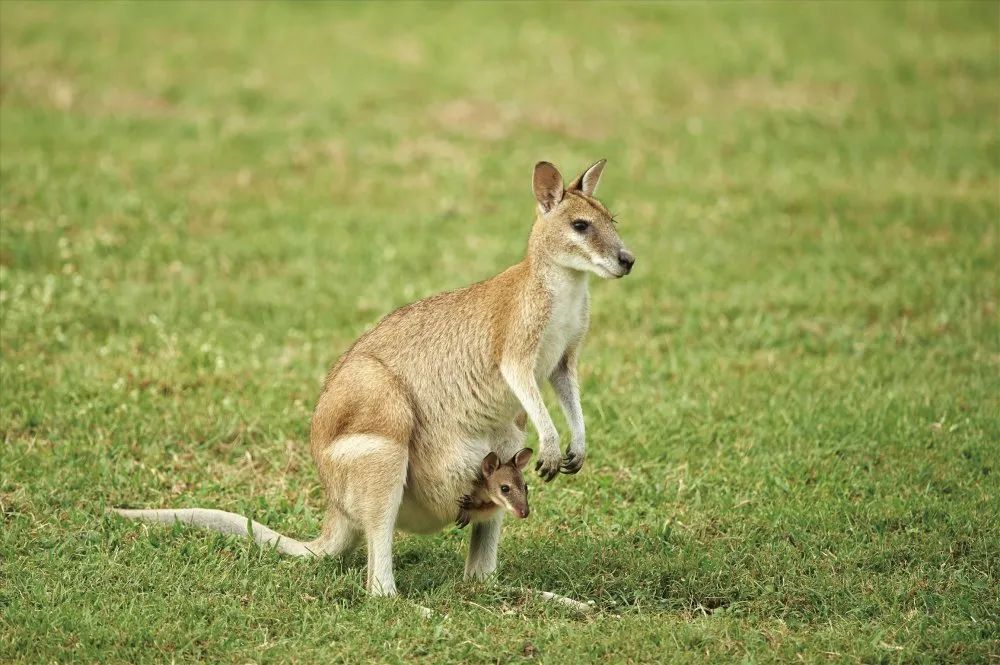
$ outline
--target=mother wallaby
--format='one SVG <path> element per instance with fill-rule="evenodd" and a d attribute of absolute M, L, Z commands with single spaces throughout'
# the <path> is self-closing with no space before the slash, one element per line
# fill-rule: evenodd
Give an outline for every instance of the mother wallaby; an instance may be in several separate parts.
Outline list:
<path fill-rule="evenodd" d="M 577 379 L 578 353 L 589 323 L 588 272 L 609 279 L 629 274 L 635 259 L 618 237 L 611 214 L 594 196 L 606 160 L 600 160 L 565 187 L 558 169 L 547 161 L 536 164 L 532 181 L 538 208 L 525 259 L 498 275 L 460 290 L 436 295 L 396 310 L 359 338 L 330 370 L 312 418 L 311 448 L 328 504 L 320 537 L 304 544 L 253 522 L 254 539 L 293 555 L 336 555 L 351 548 L 364 536 L 367 543 L 367 587 L 372 595 L 396 594 L 392 560 L 393 528 L 424 533 L 434 532 L 455 521 L 458 500 L 470 490 L 485 455 L 492 450 L 505 460 L 522 448 L 524 414 L 539 433 L 540 453 L 536 469 L 547 482 L 560 473 L 578 473 L 585 458 L 585 432 Z M 210 509 L 166 509 L 162 510 L 117 510 L 123 516 L 157 522 L 181 521 L 229 533 L 248 534 L 246 517 Z M 465 576 L 483 578 L 495 571 L 502 514 L 473 524 Z M 566 457 L 561 456 L 558 433 L 543 401 L 539 384 L 548 378 L 559 397 L 571 432 Z"/>

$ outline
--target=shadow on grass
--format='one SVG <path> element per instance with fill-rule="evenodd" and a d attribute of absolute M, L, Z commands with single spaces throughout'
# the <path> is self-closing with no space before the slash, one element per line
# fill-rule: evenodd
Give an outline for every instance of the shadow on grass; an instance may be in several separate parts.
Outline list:
<path fill-rule="evenodd" d="M 556 593 L 594 604 L 595 609 L 606 612 L 655 611 L 685 613 L 693 617 L 706 616 L 744 600 L 733 582 L 723 586 L 718 580 L 737 580 L 742 572 L 717 569 L 699 579 L 698 571 L 690 569 L 691 561 L 662 540 L 641 531 L 630 531 L 599 539 L 588 536 L 560 533 L 543 542 L 513 535 L 501 542 L 499 567 L 495 581 L 484 587 L 462 580 L 469 534 L 451 531 L 438 536 L 406 536 L 396 539 L 394 565 L 399 592 L 409 599 L 432 597 L 451 588 L 458 596 L 488 591 L 505 596 L 524 587 Z M 363 544 L 344 556 L 305 560 L 290 559 L 241 539 L 179 525 L 148 528 L 108 518 L 105 534 L 105 547 L 110 550 L 129 549 L 137 561 L 154 553 L 181 563 L 187 561 L 211 568 L 239 567 L 242 571 L 257 570 L 256 575 L 273 575 L 278 583 L 286 576 L 289 584 L 324 601 L 351 607 L 367 598 L 364 588 L 366 556 Z M 206 546 L 214 553 L 206 557 Z"/>
<path fill-rule="evenodd" d="M 685 566 L 690 564 L 674 548 L 657 537 L 640 531 L 630 531 L 600 539 L 588 536 L 560 533 L 541 542 L 511 536 L 501 542 L 497 575 L 491 588 L 495 590 L 528 588 L 560 594 L 585 602 L 592 601 L 597 610 L 617 612 L 636 610 L 678 612 L 696 617 L 709 615 L 744 600 L 734 581 L 724 586 L 717 580 L 738 580 L 741 571 L 714 570 L 713 575 L 691 580 L 685 579 Z M 451 533 L 442 538 L 408 538 L 398 547 L 395 560 L 397 580 L 403 592 L 416 596 L 433 593 L 442 586 L 461 584 L 468 535 Z"/>

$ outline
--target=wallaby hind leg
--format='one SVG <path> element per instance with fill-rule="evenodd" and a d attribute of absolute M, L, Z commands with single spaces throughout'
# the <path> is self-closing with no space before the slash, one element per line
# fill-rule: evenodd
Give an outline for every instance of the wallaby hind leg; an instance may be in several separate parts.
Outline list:
<path fill-rule="evenodd" d="M 474 523 L 471 533 L 469 549 L 465 569 L 465 579 L 483 580 L 493 574 L 497 567 L 498 551 L 502 522 L 504 515 L 503 511 L 498 511 L 492 520 Z M 524 428 L 527 415 L 522 411 L 515 420 L 509 424 L 492 445 L 492 449 L 506 459 L 524 446 Z"/>
<path fill-rule="evenodd" d="M 346 515 L 334 505 L 329 505 L 324 520 L 321 535 L 316 539 L 306 544 L 307 548 L 317 556 L 337 556 L 348 553 L 356 547 L 360 540 L 361 532 L 356 524 Z"/>
<path fill-rule="evenodd" d="M 365 526 L 368 552 L 367 563 L 367 586 L 369 593 L 375 596 L 391 596 L 397 593 L 394 577 L 392 553 L 393 534 L 397 515 L 403 492 L 403 486 L 401 482 L 395 495 L 388 500 L 384 512 Z"/>
<path fill-rule="evenodd" d="M 503 513 L 499 512 L 493 519 L 473 524 L 465 570 L 466 579 L 482 580 L 487 578 L 495 572 L 497 565 L 497 557 Z"/>
<path fill-rule="evenodd" d="M 331 374 L 314 414 L 311 433 L 311 449 L 327 492 L 328 503 L 343 513 L 356 530 L 364 533 L 368 549 L 367 587 L 374 595 L 392 595 L 396 593 L 392 561 L 392 537 L 402 498 L 408 467 L 408 446 L 412 436 L 415 419 L 411 406 L 412 398 L 405 385 L 377 358 L 353 354 Z"/>
<path fill-rule="evenodd" d="M 335 509 L 346 516 L 345 523 L 353 528 L 350 541 L 360 532 L 364 533 L 368 550 L 367 567 L 367 588 L 372 595 L 395 595 L 396 589 L 393 572 L 392 551 L 393 534 L 406 480 L 408 457 L 406 445 L 385 436 L 370 434 L 354 434 L 338 438 L 329 446 L 324 462 L 330 497 L 335 501 Z M 348 542 L 347 531 L 341 531 L 342 542 Z M 339 522 L 333 522 L 336 529 Z"/>

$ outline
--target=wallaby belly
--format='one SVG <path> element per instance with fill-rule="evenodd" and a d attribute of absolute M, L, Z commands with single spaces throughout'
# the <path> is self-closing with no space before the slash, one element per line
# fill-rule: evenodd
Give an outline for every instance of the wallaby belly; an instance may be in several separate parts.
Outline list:
<path fill-rule="evenodd" d="M 472 491 L 477 480 L 482 460 L 490 452 L 496 452 L 501 459 L 508 460 L 522 447 L 524 435 L 513 423 L 514 408 L 510 408 L 510 417 L 506 423 L 477 433 L 463 434 L 441 430 L 427 432 L 426 440 L 422 437 L 411 444 L 407 480 L 396 528 L 415 533 L 432 533 L 453 522 L 458 515 L 460 498 Z"/>

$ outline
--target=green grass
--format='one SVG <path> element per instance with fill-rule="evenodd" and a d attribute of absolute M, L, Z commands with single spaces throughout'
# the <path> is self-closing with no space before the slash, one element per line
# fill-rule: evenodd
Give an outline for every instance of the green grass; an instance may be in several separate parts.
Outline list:
<path fill-rule="evenodd" d="M 402 661 L 417 657 L 453 662 L 982 662 L 1000 659 L 1000 399 L 998 294 L 999 4 L 469 5 L 270 5 L 16 4 L 0 3 L 2 389 L 0 393 L 0 661 Z M 149 528 L 103 516 L 106 506 L 209 506 L 238 511 L 302 538 L 316 533 L 323 503 L 306 443 L 310 412 L 327 366 L 382 314 L 413 299 L 484 278 L 520 259 L 532 215 L 531 166 L 548 158 L 571 176 L 600 156 L 610 159 L 600 191 L 639 261 L 632 277 L 593 285 L 592 327 L 581 368 L 591 456 L 581 475 L 533 485 L 532 517 L 506 528 L 495 585 L 462 582 L 466 531 L 397 538 L 396 577 L 404 597 L 438 611 L 425 621 L 404 601 L 369 601 L 363 591 L 363 553 L 338 561 L 292 561 L 234 539 L 183 528 Z M 591 618 L 523 597 L 522 585 L 595 601 Z"/>

